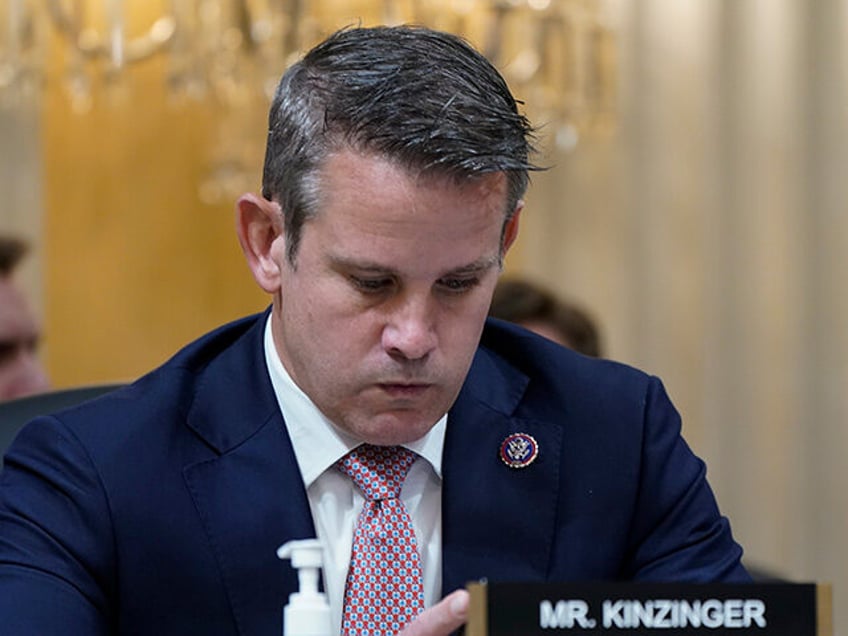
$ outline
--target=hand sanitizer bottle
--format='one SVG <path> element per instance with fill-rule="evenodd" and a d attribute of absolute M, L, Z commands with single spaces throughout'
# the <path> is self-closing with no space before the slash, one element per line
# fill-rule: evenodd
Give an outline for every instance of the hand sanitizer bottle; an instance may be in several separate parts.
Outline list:
<path fill-rule="evenodd" d="M 322 564 L 322 546 L 317 539 L 288 541 L 277 550 L 277 556 L 281 559 L 291 558 L 292 566 L 298 570 L 299 591 L 291 594 L 283 613 L 283 636 L 331 636 L 330 619 L 330 610 L 326 595 L 318 591 L 318 574 Z"/>

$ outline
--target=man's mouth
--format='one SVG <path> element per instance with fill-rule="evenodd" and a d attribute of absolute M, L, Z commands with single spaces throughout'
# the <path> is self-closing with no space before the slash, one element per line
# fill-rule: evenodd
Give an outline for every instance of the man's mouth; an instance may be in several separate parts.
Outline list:
<path fill-rule="evenodd" d="M 387 382 L 389 383 L 379 383 L 379 387 L 386 393 L 392 397 L 401 398 L 412 398 L 422 396 L 433 385 L 424 383 L 396 382 L 398 383 Z"/>

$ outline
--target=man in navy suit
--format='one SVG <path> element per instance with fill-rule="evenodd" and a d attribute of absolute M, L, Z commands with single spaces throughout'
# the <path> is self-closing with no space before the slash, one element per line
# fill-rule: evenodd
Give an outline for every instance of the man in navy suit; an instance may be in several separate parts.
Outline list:
<path fill-rule="evenodd" d="M 596 580 L 747 581 L 728 523 L 719 513 L 700 462 L 680 438 L 680 422 L 659 381 L 624 365 L 583 357 L 517 327 L 485 319 L 504 255 L 516 237 L 531 163 L 531 129 L 497 71 L 459 38 L 421 28 L 344 29 L 316 47 L 285 73 L 272 106 L 262 193 L 243 195 L 237 205 L 237 235 L 257 283 L 274 299 L 269 311 L 220 328 L 184 349 L 159 369 L 105 398 L 29 423 L 9 450 L 0 486 L 0 611 L 4 634 L 49 636 L 53 634 L 279 634 L 281 608 L 297 585 L 293 571 L 274 557 L 277 546 L 292 539 L 318 537 L 324 548 L 323 586 L 330 601 L 333 633 L 339 632 L 354 525 L 364 498 L 335 464 L 359 445 L 404 446 L 416 454 L 400 497 L 413 523 L 426 611 L 405 627 L 406 636 L 446 635 L 464 623 L 468 598 L 462 587 L 471 580 L 536 581 Z"/>

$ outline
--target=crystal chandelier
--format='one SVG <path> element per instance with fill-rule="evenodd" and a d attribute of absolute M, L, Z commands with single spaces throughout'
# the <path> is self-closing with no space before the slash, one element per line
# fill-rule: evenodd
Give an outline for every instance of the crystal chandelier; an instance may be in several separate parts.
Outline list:
<path fill-rule="evenodd" d="M 5 0 L 0 9 L 0 104 L 34 98 L 44 85 L 47 61 L 60 58 L 62 82 L 74 111 L 86 112 L 100 93 L 147 60 L 160 55 L 167 60 L 164 80 L 175 99 L 214 100 L 225 105 L 232 116 L 224 125 L 231 127 L 245 105 L 264 102 L 263 112 L 285 67 L 328 33 L 345 25 L 417 23 L 461 34 L 484 52 L 502 71 L 517 98 L 527 105 L 528 114 L 559 150 L 572 150 L 581 138 L 610 128 L 614 120 L 616 57 L 614 33 L 604 0 Z M 209 175 L 218 184 L 227 179 L 227 164 L 239 164 L 233 157 L 219 159 L 220 174 Z"/>

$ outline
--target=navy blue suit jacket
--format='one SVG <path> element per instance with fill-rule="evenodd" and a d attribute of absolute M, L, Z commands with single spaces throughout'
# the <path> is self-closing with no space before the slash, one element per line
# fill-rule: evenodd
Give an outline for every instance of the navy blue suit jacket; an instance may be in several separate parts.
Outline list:
<path fill-rule="evenodd" d="M 160 368 L 118 392 L 27 425 L 9 450 L 0 482 L 0 618 L 5 636 L 71 634 L 280 635 L 281 610 L 297 583 L 293 571 L 274 554 L 284 541 L 315 536 L 304 487 L 266 369 L 262 343 L 265 313 L 225 326 L 193 343 Z M 705 468 L 681 439 L 679 418 L 658 380 L 624 365 L 585 358 L 507 324 L 490 320 L 462 391 L 450 412 L 443 459 L 443 589 L 445 593 L 483 576 L 493 581 L 645 580 L 660 581 L 746 580 L 740 552 L 705 480 Z M 537 460 L 524 470 L 507 467 L 497 456 L 502 440 L 515 431 L 531 434 L 540 446 Z"/>

